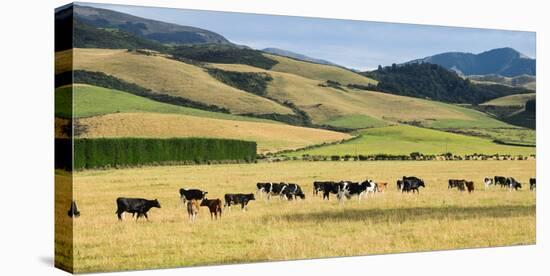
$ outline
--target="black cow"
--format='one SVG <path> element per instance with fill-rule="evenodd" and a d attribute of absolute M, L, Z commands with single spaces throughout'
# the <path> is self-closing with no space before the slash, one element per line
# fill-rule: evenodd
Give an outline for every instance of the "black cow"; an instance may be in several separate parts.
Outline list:
<path fill-rule="evenodd" d="M 507 183 L 507 178 L 502 176 L 494 176 L 494 183 L 495 187 L 497 185 L 501 185 L 499 186 L 503 187 L 507 186 L 506 181 Z"/>
<path fill-rule="evenodd" d="M 254 194 L 225 194 L 224 199 L 225 197 L 225 202 L 224 207 L 231 207 L 231 205 L 239 205 L 240 203 L 242 211 L 243 210 L 247 210 L 245 209 L 249 201 L 254 200 L 255 200 Z"/>
<path fill-rule="evenodd" d="M 412 191 L 414 194 L 414 192 L 419 193 L 419 187 L 425 187 L 424 181 L 422 179 L 412 176 L 413 177 L 408 177 L 404 176 L 403 179 L 402 190 L 400 191 L 404 192 L 408 192 L 407 193 Z"/>
<path fill-rule="evenodd" d="M 183 188 L 182 187 L 179 191 L 180 195 L 180 198 L 185 205 L 186 201 L 195 200 L 199 201 L 203 199 L 207 193 L 207 192 L 199 190 L 200 189 L 191 189 L 187 190 Z"/>
<path fill-rule="evenodd" d="M 323 187 L 328 183 L 333 183 L 330 181 L 314 181 L 313 184 L 313 195 L 315 196 L 319 194 L 319 192 L 323 192 L 325 188 Z"/>
<path fill-rule="evenodd" d="M 449 179 L 448 182 L 448 189 L 457 188 L 462 191 L 464 191 L 465 187 L 465 180 L 463 179 L 460 180 L 456 179 Z"/>
<path fill-rule="evenodd" d="M 517 190 L 522 188 L 522 185 L 512 177 L 508 177 L 506 180 L 506 184 L 510 190 Z"/>
<path fill-rule="evenodd" d="M 71 206 L 69 210 L 68 211 L 68 216 L 72 218 L 73 217 L 78 217 L 80 216 L 80 212 L 77 207 L 76 203 L 74 200 L 71 202 Z"/>
<path fill-rule="evenodd" d="M 469 193 L 473 192 L 475 188 L 474 186 L 474 182 L 472 181 L 465 181 L 464 183 L 468 191 L 468 193 Z"/>
<path fill-rule="evenodd" d="M 296 197 L 300 197 L 301 199 L 305 199 L 305 195 L 302 190 L 300 186 L 297 184 L 290 183 L 285 185 L 280 193 L 281 195 L 282 196 L 289 200 L 292 200 L 296 198 Z"/>
<path fill-rule="evenodd" d="M 117 209 L 116 213 L 119 220 L 122 220 L 122 214 L 125 212 L 132 213 L 132 216 L 137 213 L 137 221 L 142 215 L 148 220 L 147 212 L 154 207 L 161 208 L 160 204 L 157 199 L 151 200 L 140 198 L 126 198 L 120 197 L 116 199 Z"/>
<path fill-rule="evenodd" d="M 330 194 L 338 194 L 339 188 L 341 184 L 342 183 L 337 183 L 333 181 L 323 181 L 323 183 L 320 187 L 322 188 L 323 195 L 323 199 L 325 199 L 329 200 L 330 198 Z"/>
<path fill-rule="evenodd" d="M 530 190 L 532 191 L 536 189 L 536 178 L 530 178 L 529 182 L 530 184 Z"/>

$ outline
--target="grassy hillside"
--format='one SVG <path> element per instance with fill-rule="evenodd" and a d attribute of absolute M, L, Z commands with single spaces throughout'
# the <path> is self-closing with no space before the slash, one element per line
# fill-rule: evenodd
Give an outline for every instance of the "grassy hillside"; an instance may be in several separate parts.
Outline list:
<path fill-rule="evenodd" d="M 354 72 L 335 66 L 312 63 L 275 55 L 265 54 L 264 55 L 279 62 L 270 69 L 276 71 L 294 74 L 307 78 L 323 82 L 329 80 L 337 81 L 345 85 L 350 84 L 357 84 L 362 85 L 375 84 L 378 82 Z"/>
<path fill-rule="evenodd" d="M 392 126 L 368 129 L 360 132 L 361 138 L 355 139 L 345 143 L 291 153 L 290 156 L 300 156 L 304 154 L 317 155 L 344 155 L 348 154 L 355 155 L 365 155 L 382 153 L 396 155 L 407 155 L 413 152 L 419 152 L 425 154 L 441 154 L 448 152 L 461 155 L 478 153 L 491 154 L 500 153 L 498 154 L 527 155 L 535 153 L 535 148 L 510 146 L 495 144 L 491 140 L 480 138 L 415 127 L 411 126 L 400 125 L 398 126 Z"/>
<path fill-rule="evenodd" d="M 57 88 L 55 92 L 57 95 L 56 100 L 62 102 L 66 99 L 70 99 L 70 94 L 72 90 L 73 96 L 72 100 L 74 108 L 72 116 L 77 118 L 84 117 L 88 117 L 113 113 L 127 113 L 146 112 L 187 115 L 208 118 L 243 121 L 251 121 L 271 123 L 278 123 L 278 122 L 254 118 L 214 112 L 205 111 L 191 108 L 162 103 L 121 91 L 83 84 L 75 84 L 72 89 L 68 86 Z M 56 117 L 66 118 L 71 116 L 71 110 L 67 104 L 59 104 L 59 108 L 56 112 Z"/>
<path fill-rule="evenodd" d="M 78 123 L 86 130 L 80 137 L 94 138 L 101 137 L 158 137 L 162 138 L 177 137 L 201 137 L 222 138 L 254 141 L 258 143 L 258 153 L 278 151 L 285 149 L 299 148 L 309 145 L 335 141 L 351 138 L 348 134 L 324 130 L 269 123 L 220 119 L 174 114 L 146 113 L 115 113 L 104 115 L 79 119 Z"/>
<path fill-rule="evenodd" d="M 519 94 L 506 96 L 494 99 L 486 102 L 481 105 L 509 106 L 524 106 L 527 101 L 536 98 L 536 93 L 531 93 L 527 94 Z"/>
<path fill-rule="evenodd" d="M 228 108 L 233 113 L 256 113 L 260 114 L 271 113 L 287 114 L 292 113 L 290 109 L 270 100 L 255 95 L 229 86 L 217 80 L 199 67 L 160 56 L 152 55 L 145 55 L 124 50 L 90 49 L 74 49 L 74 70 L 100 71 L 137 85 L 170 95 L 183 97 L 192 100 Z M 66 60 L 71 51 L 64 51 L 56 55 L 56 60 L 60 62 Z"/>
<path fill-rule="evenodd" d="M 269 71 L 245 65 L 231 64 L 209 64 L 209 66 L 230 71 L 244 72 L 269 73 L 273 78 L 268 87 L 268 96 L 281 101 L 289 100 L 297 105 L 300 109 L 305 110 L 315 123 L 350 128 L 361 128 L 403 122 L 436 128 L 493 128 L 514 127 L 490 117 L 484 113 L 452 104 L 448 104 L 422 99 L 402 96 L 385 93 L 346 88 L 345 91 L 328 87 L 319 87 L 319 81 L 288 73 Z"/>

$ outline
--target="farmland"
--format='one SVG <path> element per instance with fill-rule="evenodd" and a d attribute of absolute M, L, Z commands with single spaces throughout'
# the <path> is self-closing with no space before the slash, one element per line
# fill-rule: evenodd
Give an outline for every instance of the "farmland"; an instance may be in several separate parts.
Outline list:
<path fill-rule="evenodd" d="M 79 119 L 79 124 L 87 130 L 79 136 L 83 138 L 118 137 L 166 138 L 177 137 L 205 137 L 237 139 L 258 142 L 258 153 L 272 152 L 287 149 L 294 149 L 321 143 L 338 141 L 353 137 L 348 134 L 332 131 L 279 124 L 231 120 L 226 120 L 185 115 L 153 113 L 115 113 L 105 115 Z"/>
<path fill-rule="evenodd" d="M 148 167 L 129 169 L 76 172 L 74 182 L 74 196 L 83 215 L 74 221 L 74 268 L 76 272 L 119 270 L 213 264 L 295 259 L 478 247 L 533 244 L 535 240 L 535 194 L 526 188 L 517 192 L 509 192 L 504 189 L 492 187 L 484 192 L 480 180 L 487 175 L 510 175 L 524 183 L 535 174 L 535 161 L 508 161 L 342 162 L 297 162 L 191 166 Z M 254 192 L 257 181 L 286 181 L 301 184 L 306 194 L 306 201 L 289 202 L 273 199 L 268 203 L 259 199 L 249 204 L 249 211 L 225 210 L 221 221 L 211 221 L 206 209 L 201 209 L 198 221 L 193 225 L 189 223 L 177 191 L 181 187 L 194 187 L 206 190 L 209 198 L 220 198 L 227 192 Z M 311 196 L 311 184 L 313 180 L 361 180 L 367 178 L 389 182 L 389 191 L 359 202 L 354 198 L 340 207 L 334 199 L 326 201 Z M 118 223 L 115 214 L 115 199 L 119 196 L 158 198 L 163 208 L 150 211 L 150 222 L 128 220 Z M 422 177 L 428 186 L 417 195 L 398 193 L 393 183 L 404 174 Z M 474 179 L 477 189 L 472 195 L 448 189 L 446 181 L 450 178 Z M 60 224 L 69 219 L 65 214 L 58 214 Z M 55 202 L 61 206 L 70 206 L 67 202 Z"/>
<path fill-rule="evenodd" d="M 289 156 L 302 156 L 303 154 L 328 156 L 333 155 L 358 155 L 381 154 L 408 155 L 412 152 L 419 152 L 425 154 L 442 154 L 448 152 L 460 155 L 479 153 L 477 154 L 494 154 L 529 155 L 535 153 L 535 148 L 531 147 L 522 147 L 501 145 L 494 143 L 490 140 L 482 138 L 456 134 L 404 125 L 373 128 L 357 132 L 362 136 L 349 142 L 290 153 Z"/>

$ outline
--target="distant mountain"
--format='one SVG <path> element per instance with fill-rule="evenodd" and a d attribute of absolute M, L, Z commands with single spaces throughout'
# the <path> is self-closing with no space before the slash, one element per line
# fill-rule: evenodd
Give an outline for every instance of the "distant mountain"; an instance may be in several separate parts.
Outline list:
<path fill-rule="evenodd" d="M 436 64 L 426 63 L 410 63 L 398 66 L 394 65 L 386 67 L 380 67 L 378 70 L 361 73 L 364 75 L 378 80 L 378 84 L 374 87 L 369 87 L 366 89 L 372 89 L 383 92 L 400 95 L 422 98 L 428 98 L 434 100 L 452 103 L 461 103 L 478 104 L 496 98 L 513 94 L 533 93 L 527 89 L 494 84 L 490 85 L 473 84 L 470 80 L 462 78 L 456 73 Z"/>
<path fill-rule="evenodd" d="M 261 51 L 272 54 L 282 56 L 293 58 L 299 60 L 315 63 L 321 64 L 328 65 L 340 66 L 332 62 L 321 59 L 314 58 L 301 54 L 286 50 L 275 48 L 266 48 L 261 50 Z"/>
<path fill-rule="evenodd" d="M 74 16 L 76 21 L 89 25 L 107 30 L 119 30 L 137 36 L 137 37 L 152 40 L 164 44 L 232 44 L 226 38 L 219 34 L 206 30 L 194 27 L 178 25 L 139 17 L 110 10 L 78 5 L 74 5 Z"/>
<path fill-rule="evenodd" d="M 511 48 L 501 48 L 491 50 L 478 54 L 459 52 L 448 52 L 411 61 L 406 63 L 431 63 L 440 65 L 448 69 L 453 70 L 460 74 L 467 75 L 486 75 L 490 74 L 511 77 L 517 76 L 525 74 L 535 76 L 536 74 L 536 60 L 528 57 Z"/>

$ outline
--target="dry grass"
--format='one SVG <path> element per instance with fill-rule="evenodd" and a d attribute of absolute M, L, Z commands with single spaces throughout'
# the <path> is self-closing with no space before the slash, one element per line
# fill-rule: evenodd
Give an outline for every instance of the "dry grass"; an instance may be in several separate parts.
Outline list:
<path fill-rule="evenodd" d="M 301 61 L 276 55 L 264 54 L 266 56 L 279 62 L 270 70 L 293 74 L 323 82 L 329 80 L 336 81 L 344 85 L 351 84 L 361 84 L 359 85 L 377 84 L 377 81 L 366 77 L 354 72 L 336 66 L 324 65 Z"/>
<path fill-rule="evenodd" d="M 80 119 L 79 123 L 87 129 L 86 133 L 81 137 L 204 137 L 227 138 L 256 141 L 258 145 L 258 153 L 279 151 L 285 149 L 292 149 L 301 148 L 309 145 L 342 140 L 351 138 L 351 135 L 337 132 L 318 129 L 299 127 L 287 125 L 258 122 L 217 119 L 183 115 L 147 113 L 117 113 Z"/>
<path fill-rule="evenodd" d="M 535 174 L 535 161 L 435 161 L 429 162 L 297 162 L 195 166 L 150 167 L 118 170 L 76 172 L 74 191 L 82 216 L 74 221 L 75 271 L 80 272 L 138 269 L 213 264 L 295 259 L 494 246 L 530 244 L 535 243 L 535 194 L 526 189 L 516 192 L 508 192 L 503 189 L 477 190 L 472 194 L 447 190 L 447 178 L 465 178 L 474 180 L 478 189 L 482 178 L 487 175 L 511 175 L 523 183 Z M 250 203 L 248 213 L 237 210 L 225 211 L 220 221 L 211 221 L 206 209 L 201 209 L 198 222 L 190 224 L 178 197 L 179 187 L 195 187 L 209 191 L 208 198 L 220 198 L 227 192 L 253 192 L 257 181 L 287 181 L 301 184 L 307 196 L 305 201 L 286 202 L 273 199 L 268 203 L 259 199 Z M 341 208 L 334 199 L 327 201 L 311 197 L 311 182 L 316 179 L 339 179 L 361 180 L 368 176 L 379 181 L 388 181 L 390 186 L 388 191 L 363 201 L 349 200 Z M 117 221 L 115 213 L 115 199 L 120 196 L 158 198 L 163 208 L 150 210 L 150 221 Z M 402 194 L 395 191 L 394 182 L 404 174 L 421 176 L 428 186 L 418 195 Z M 68 220 L 65 214 L 61 219 Z"/>
<path fill-rule="evenodd" d="M 345 91 L 319 86 L 320 81 L 314 78 L 307 78 L 299 75 L 299 70 L 294 73 L 270 71 L 239 64 L 210 64 L 210 66 L 225 70 L 243 72 L 262 72 L 270 74 L 274 78 L 268 87 L 268 96 L 282 101 L 289 100 L 296 104 L 310 115 L 315 123 L 325 123 L 329 120 L 343 116 L 358 115 L 367 115 L 374 118 L 392 122 L 401 121 L 410 121 L 414 120 L 421 121 L 446 120 L 478 120 L 478 118 L 470 115 L 468 110 L 455 106 L 437 103 L 421 99 L 376 92 L 349 89 Z"/>
<path fill-rule="evenodd" d="M 267 99 L 237 89 L 219 82 L 202 69 L 196 66 L 173 60 L 160 56 L 149 56 L 128 52 L 124 50 L 92 49 L 74 49 L 74 70 L 100 71 L 117 77 L 125 81 L 137 84 L 155 91 L 175 96 L 179 96 L 201 102 L 229 108 L 234 113 L 275 113 L 286 114 L 293 113 L 290 109 Z M 69 52 L 64 52 L 56 54 L 56 59 L 62 60 Z"/>
<path fill-rule="evenodd" d="M 518 94 L 506 96 L 494 99 L 489 101 L 482 104 L 480 105 L 485 105 L 506 106 L 524 106 L 527 101 L 529 100 L 536 99 L 536 93 L 530 93 L 526 94 Z"/>

